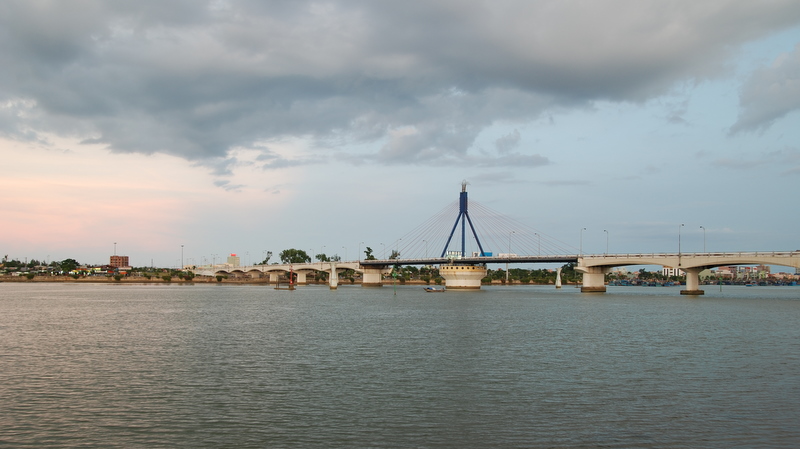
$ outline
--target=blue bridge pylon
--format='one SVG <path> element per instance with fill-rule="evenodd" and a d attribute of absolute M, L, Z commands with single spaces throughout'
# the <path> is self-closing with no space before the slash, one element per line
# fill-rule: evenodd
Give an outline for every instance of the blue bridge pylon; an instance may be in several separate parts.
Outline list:
<path fill-rule="evenodd" d="M 460 194 L 459 208 L 459 212 L 440 257 L 444 257 L 457 228 L 459 221 L 461 221 L 461 246 L 460 257 L 466 257 L 466 224 L 469 223 L 470 229 L 477 243 L 481 257 L 485 256 L 485 253 L 468 212 L 468 195 L 466 189 L 468 183 L 465 179 L 462 183 L 462 190 Z"/>

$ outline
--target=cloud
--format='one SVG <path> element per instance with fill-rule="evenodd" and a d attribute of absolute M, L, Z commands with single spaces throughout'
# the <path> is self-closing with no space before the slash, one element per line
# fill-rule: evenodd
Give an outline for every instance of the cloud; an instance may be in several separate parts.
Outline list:
<path fill-rule="evenodd" d="M 516 128 L 513 132 L 496 140 L 495 143 L 497 150 L 500 154 L 508 154 L 511 150 L 515 148 L 519 145 L 521 138 L 519 131 Z"/>
<path fill-rule="evenodd" d="M 588 186 L 592 183 L 588 181 L 560 180 L 554 180 L 552 181 L 544 181 L 539 183 L 548 186 L 556 187 L 569 186 Z"/>
<path fill-rule="evenodd" d="M 716 159 L 715 164 L 716 166 L 740 170 L 748 170 L 765 163 L 763 160 L 747 160 L 726 158 Z"/>
<path fill-rule="evenodd" d="M 781 174 L 784 175 L 800 175 L 800 166 L 796 166 L 796 167 L 791 168 L 782 172 Z"/>
<path fill-rule="evenodd" d="M 227 180 L 216 180 L 213 184 L 227 191 L 234 191 L 239 192 L 243 188 L 247 186 L 239 184 L 232 184 Z"/>
<path fill-rule="evenodd" d="M 466 164 L 469 165 L 476 165 L 480 167 L 535 167 L 548 165 L 552 162 L 547 158 L 537 154 L 529 155 L 518 153 L 511 153 L 495 158 L 484 158 L 480 160 L 476 160 L 473 164 Z"/>
<path fill-rule="evenodd" d="M 783 54 L 774 61 L 771 66 L 757 71 L 751 77 L 743 86 L 740 98 L 740 106 L 741 110 L 737 122 L 731 127 L 731 134 L 748 131 L 762 131 L 770 127 L 773 123 L 795 111 L 800 110 L 800 44 L 797 44 L 792 52 Z"/>
<path fill-rule="evenodd" d="M 526 122 L 558 108 L 583 107 L 597 101 L 641 102 L 669 91 L 677 84 L 727 75 L 732 50 L 742 43 L 799 23 L 800 4 L 792 0 L 764 2 L 722 1 L 652 3 L 629 0 L 586 2 L 580 0 L 459 2 L 445 0 L 292 2 L 240 0 L 218 1 L 128 2 L 19 0 L 0 4 L 0 108 L 2 136 L 33 141 L 48 133 L 82 138 L 121 153 L 164 153 L 216 167 L 235 148 L 256 148 L 259 142 L 290 137 L 308 139 L 327 151 L 339 151 L 336 146 L 372 144 L 364 159 L 379 164 L 416 164 L 482 157 L 485 166 L 521 161 L 530 165 L 543 164 L 536 156 L 512 155 L 513 138 L 498 143 L 496 155 L 476 155 L 473 146 L 478 135 L 493 124 Z M 794 109 L 797 104 L 760 100 L 766 79 L 784 79 L 798 59 L 796 50 L 780 68 L 762 72 L 748 85 L 743 96 L 744 113 L 735 129 L 754 129 Z M 277 168 L 309 162 L 308 154 L 268 161 L 264 168 Z M 358 160 L 354 154 L 341 153 L 342 160 Z"/>

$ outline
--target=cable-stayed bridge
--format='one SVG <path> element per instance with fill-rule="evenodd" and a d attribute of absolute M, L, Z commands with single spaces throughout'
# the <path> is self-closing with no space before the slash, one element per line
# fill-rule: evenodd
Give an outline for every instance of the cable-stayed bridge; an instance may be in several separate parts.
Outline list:
<path fill-rule="evenodd" d="M 681 294 L 700 295 L 704 293 L 699 287 L 699 273 L 705 269 L 727 265 L 758 264 L 789 266 L 800 269 L 800 251 L 772 252 L 698 253 L 607 254 L 597 255 L 582 254 L 582 248 L 574 248 L 524 224 L 513 221 L 480 205 L 474 208 L 478 213 L 471 216 L 464 180 L 459 200 L 387 247 L 383 242 L 380 254 L 363 260 L 289 264 L 258 265 L 246 267 L 197 267 L 195 274 L 208 276 L 224 273 L 239 273 L 251 276 L 269 275 L 271 282 L 277 282 L 279 274 L 285 272 L 296 273 L 298 283 L 303 284 L 308 273 L 322 271 L 330 273 L 330 288 L 336 288 L 338 284 L 338 272 L 349 268 L 363 274 L 362 286 L 381 286 L 385 275 L 395 266 L 414 265 L 437 265 L 448 289 L 479 289 L 483 278 L 487 276 L 487 264 L 552 263 L 576 263 L 575 269 L 583 273 L 582 292 L 605 292 L 605 275 L 615 267 L 631 265 L 659 265 L 683 270 L 686 274 L 686 288 Z"/>
<path fill-rule="evenodd" d="M 555 258 L 552 262 L 562 262 L 565 255 L 579 255 L 581 250 L 559 240 L 538 229 L 514 220 L 479 203 L 469 203 L 466 188 L 467 184 L 464 180 L 459 198 L 423 223 L 399 239 L 377 248 L 373 248 L 375 258 L 386 259 L 390 257 L 409 259 L 487 257 L 492 258 L 521 255 L 542 257 L 551 256 Z"/>

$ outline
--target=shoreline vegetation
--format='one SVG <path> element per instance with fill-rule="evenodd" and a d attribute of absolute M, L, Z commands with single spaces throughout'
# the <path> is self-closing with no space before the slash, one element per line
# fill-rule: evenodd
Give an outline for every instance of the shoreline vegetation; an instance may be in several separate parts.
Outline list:
<path fill-rule="evenodd" d="M 29 283 L 69 283 L 82 284 L 87 283 L 110 284 L 200 284 L 269 285 L 277 285 L 266 278 L 235 278 L 231 277 L 218 281 L 215 277 L 197 276 L 191 279 L 181 279 L 177 277 L 173 277 L 169 280 L 154 276 L 149 279 L 143 276 L 127 276 L 118 280 L 113 277 L 99 276 L 83 276 L 76 278 L 69 276 L 36 276 L 31 279 L 23 276 L 0 275 L 0 282 Z M 526 283 L 516 280 L 509 280 L 508 284 L 494 279 L 491 285 L 554 285 L 550 283 L 538 283 L 532 282 Z M 419 285 L 423 286 L 434 285 L 433 281 L 428 283 L 423 280 L 407 280 L 401 282 L 397 280 L 397 285 Z M 313 286 L 327 286 L 329 282 L 312 280 L 302 285 Z M 350 282 L 346 280 L 340 280 L 339 286 L 361 285 L 361 281 Z M 383 286 L 392 286 L 393 279 L 384 279 Z M 285 285 L 288 280 L 282 279 L 280 283 Z"/>

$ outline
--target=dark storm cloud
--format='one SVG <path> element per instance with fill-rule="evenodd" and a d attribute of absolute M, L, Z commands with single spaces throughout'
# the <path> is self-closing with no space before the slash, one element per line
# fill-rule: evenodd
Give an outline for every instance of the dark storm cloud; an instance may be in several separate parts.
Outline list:
<path fill-rule="evenodd" d="M 289 137 L 309 138 L 323 145 L 383 142 L 381 148 L 364 159 L 389 164 L 466 159 L 478 133 L 495 123 L 528 121 L 553 107 L 583 107 L 596 100 L 643 101 L 668 91 L 675 83 L 716 77 L 726 72 L 731 51 L 744 42 L 799 22 L 800 3 L 792 0 L 767 1 L 642 2 L 635 0 L 596 2 L 570 1 L 332 1 L 326 3 L 246 0 L 109 2 L 88 0 L 63 2 L 27 0 L 0 3 L 0 134 L 16 139 L 37 140 L 44 133 L 77 136 L 119 152 L 164 153 L 213 164 L 236 147 L 251 148 L 259 141 Z M 757 88 L 744 89 L 746 111 L 738 128 L 756 127 L 789 108 L 759 106 Z M 547 163 L 542 157 L 508 154 L 488 155 L 484 165 Z M 266 168 L 300 164 L 302 160 L 277 159 L 266 161 Z M 354 160 L 354 154 L 342 154 L 342 160 Z"/>

